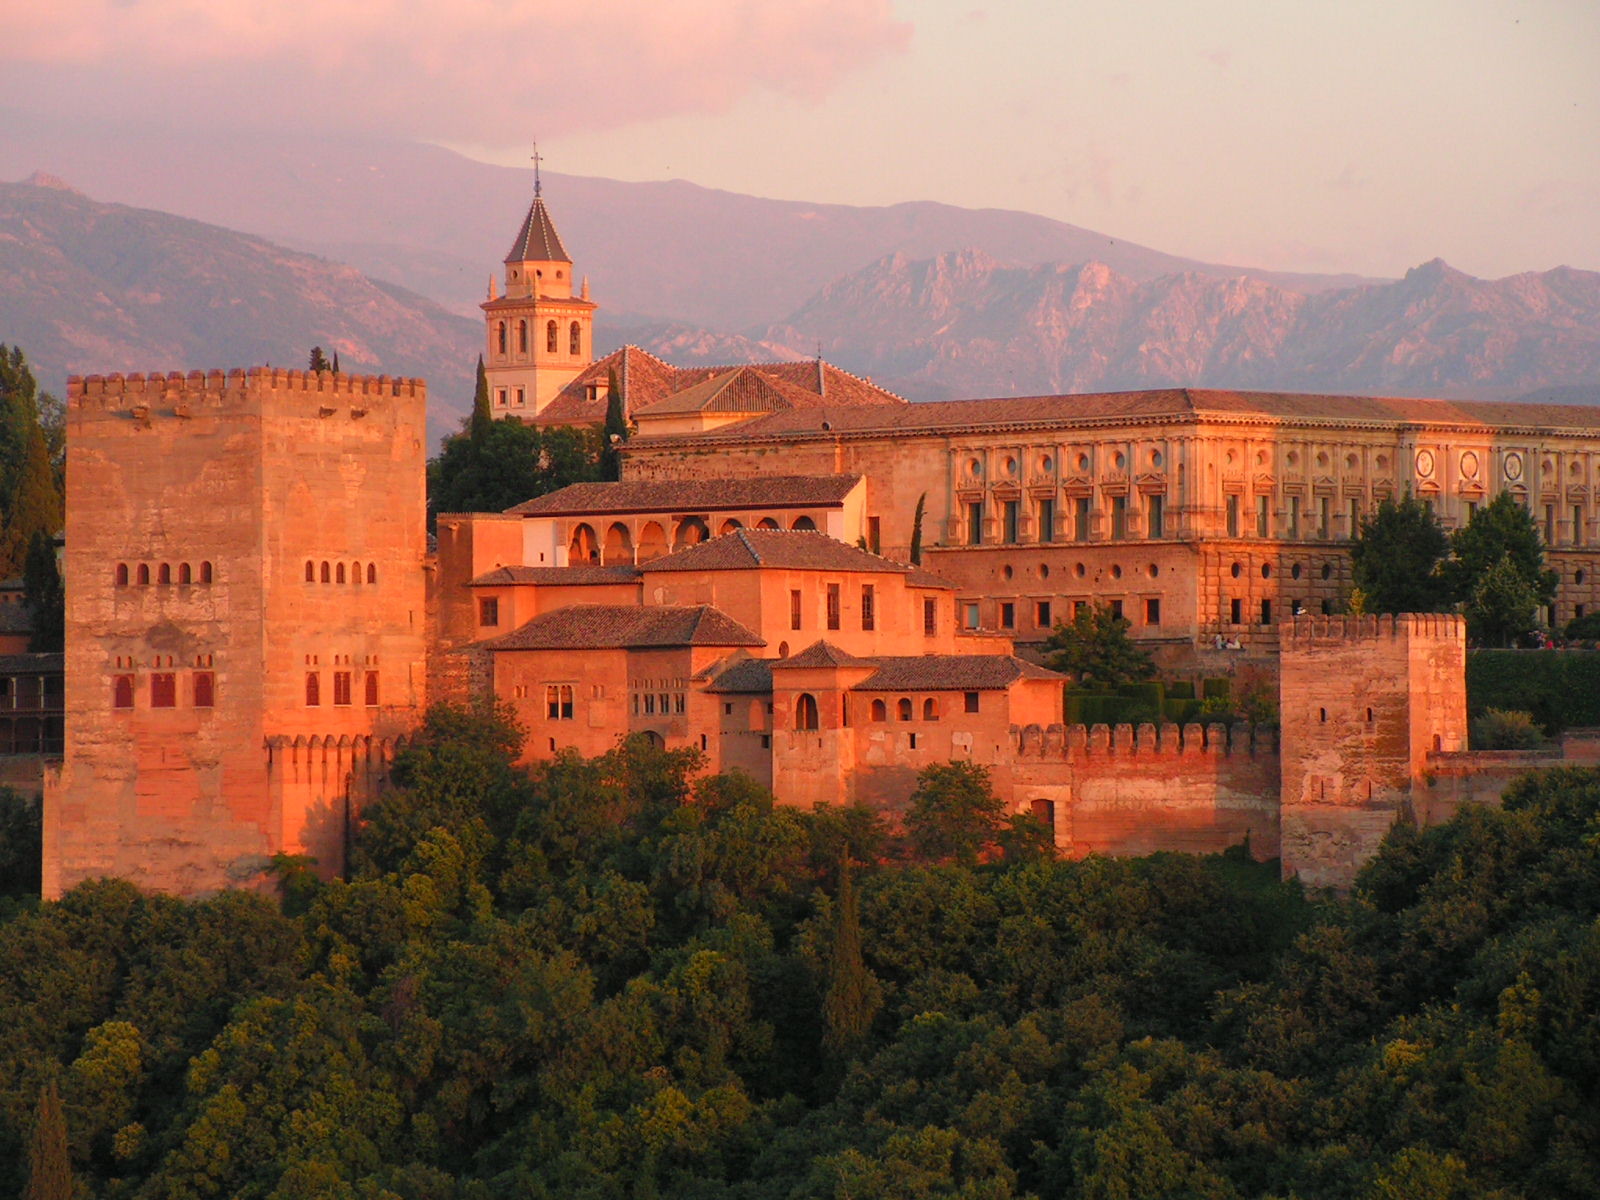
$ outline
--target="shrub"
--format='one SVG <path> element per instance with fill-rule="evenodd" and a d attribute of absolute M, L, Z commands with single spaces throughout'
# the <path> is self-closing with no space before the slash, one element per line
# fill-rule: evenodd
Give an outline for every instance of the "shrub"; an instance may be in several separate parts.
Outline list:
<path fill-rule="evenodd" d="M 1543 735 L 1530 713 L 1490 708 L 1469 724 L 1472 748 L 1482 750 L 1535 750 L 1543 744 Z"/>

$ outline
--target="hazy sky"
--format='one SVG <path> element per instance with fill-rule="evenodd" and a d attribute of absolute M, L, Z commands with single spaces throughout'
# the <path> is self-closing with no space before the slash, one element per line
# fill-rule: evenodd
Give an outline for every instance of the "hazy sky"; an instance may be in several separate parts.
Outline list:
<path fill-rule="evenodd" d="M 1185 256 L 1271 268 L 1394 274 L 1436 255 L 1473 274 L 1491 277 L 1563 264 L 1600 270 L 1600 2 L 1589 0 L 1219 0 L 1215 2 L 875 0 L 321 0 L 7 0 L 0 52 L 0 104 L 70 115 L 373 132 L 436 141 L 494 161 L 523 162 L 535 136 L 552 171 L 630 179 L 678 178 L 764 196 L 873 205 L 913 199 L 1028 210 Z"/>

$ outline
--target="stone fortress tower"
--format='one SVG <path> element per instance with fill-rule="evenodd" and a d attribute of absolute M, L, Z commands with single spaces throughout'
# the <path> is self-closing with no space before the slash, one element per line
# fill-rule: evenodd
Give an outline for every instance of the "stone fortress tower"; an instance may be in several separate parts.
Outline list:
<path fill-rule="evenodd" d="M 535 417 L 592 362 L 592 329 L 595 304 L 590 301 L 585 279 L 579 295 L 573 293 L 572 262 L 561 241 L 542 196 L 535 155 L 535 197 L 505 259 L 504 296 L 496 297 L 492 278 L 488 300 L 483 305 L 486 323 L 485 365 L 493 417 Z"/>
<path fill-rule="evenodd" d="M 66 742 L 61 772 L 46 783 L 44 895 L 53 898 L 87 877 L 122 876 L 153 890 L 183 893 L 256 883 L 274 853 L 313 854 L 325 873 L 342 867 L 350 806 L 382 778 L 397 737 L 413 726 L 424 699 L 425 612 L 424 382 L 254 368 L 244 371 L 75 379 L 68 383 Z"/>
<path fill-rule="evenodd" d="M 1281 846 L 1285 875 L 1297 874 L 1309 886 L 1347 886 L 1357 867 L 1370 858 L 1394 821 L 1428 786 L 1430 755 L 1466 751 L 1468 731 L 1465 679 L 1466 637 L 1464 619 L 1451 613 L 1355 617 L 1298 616 L 1280 626 Z"/>

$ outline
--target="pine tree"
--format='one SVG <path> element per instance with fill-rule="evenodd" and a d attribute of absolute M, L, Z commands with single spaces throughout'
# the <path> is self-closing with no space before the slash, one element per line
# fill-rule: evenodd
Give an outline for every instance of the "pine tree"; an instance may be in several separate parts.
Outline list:
<path fill-rule="evenodd" d="M 310 352 L 308 365 L 310 370 L 316 372 L 330 371 L 332 367 L 321 346 L 317 344 Z"/>
<path fill-rule="evenodd" d="M 841 858 L 839 889 L 836 897 L 828 973 L 828 987 L 824 999 L 824 1050 L 837 1058 L 848 1056 L 865 1041 L 881 1000 L 881 990 L 876 978 L 866 965 L 862 956 L 858 906 L 852 884 L 849 860 L 848 853 Z"/>
<path fill-rule="evenodd" d="M 34 534 L 29 544 L 23 569 L 24 601 L 31 619 L 32 631 L 29 649 L 34 652 L 61 652 L 64 648 L 64 588 L 57 561 L 53 537 L 42 531 Z"/>
<path fill-rule="evenodd" d="M 68 1146 L 67 1128 L 56 1081 L 52 1078 L 41 1090 L 29 1149 L 28 1182 L 23 1194 L 23 1200 L 72 1200 L 74 1189 Z"/>
<path fill-rule="evenodd" d="M 469 430 L 473 447 L 481 447 L 492 423 L 489 392 L 484 361 L 481 353 L 477 360 L 475 395 Z"/>
<path fill-rule="evenodd" d="M 909 553 L 910 561 L 913 565 L 920 565 L 922 554 L 922 535 L 926 501 L 927 496 L 924 492 L 919 497 L 914 513 L 912 534 Z"/>
<path fill-rule="evenodd" d="M 602 438 L 600 474 L 602 480 L 611 481 L 619 480 L 621 466 L 620 445 L 628 438 L 629 433 L 617 371 L 612 367 L 608 377 L 607 409 Z"/>

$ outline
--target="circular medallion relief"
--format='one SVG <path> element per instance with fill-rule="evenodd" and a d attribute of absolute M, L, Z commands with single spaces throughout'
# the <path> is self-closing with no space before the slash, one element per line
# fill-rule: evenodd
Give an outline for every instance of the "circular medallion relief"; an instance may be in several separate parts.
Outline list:
<path fill-rule="evenodd" d="M 1423 449 L 1418 452 L 1415 459 L 1416 471 L 1419 476 L 1431 476 L 1434 470 L 1435 464 L 1434 454 L 1431 450 Z"/>
<path fill-rule="evenodd" d="M 1460 461 L 1462 475 L 1472 479 L 1477 476 L 1479 467 L 1479 459 L 1475 452 L 1467 451 L 1462 454 Z"/>
<path fill-rule="evenodd" d="M 1504 459 L 1504 475 L 1509 480 L 1515 480 L 1521 477 L 1523 469 L 1523 463 L 1521 455 L 1515 452 L 1509 452 Z"/>

